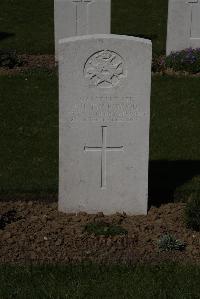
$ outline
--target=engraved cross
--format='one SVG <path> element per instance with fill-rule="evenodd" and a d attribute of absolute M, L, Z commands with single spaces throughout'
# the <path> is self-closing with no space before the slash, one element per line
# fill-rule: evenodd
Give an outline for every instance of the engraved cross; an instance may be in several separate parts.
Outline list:
<path fill-rule="evenodd" d="M 84 147 L 84 151 L 89 152 L 100 152 L 101 154 L 101 188 L 104 189 L 106 188 L 106 184 L 107 184 L 106 180 L 107 174 L 107 152 L 115 152 L 124 151 L 124 147 L 123 146 L 115 147 L 107 146 L 107 128 L 106 126 L 102 126 L 101 129 L 101 139 L 102 145 L 99 147 L 92 147 L 86 146 Z"/>
<path fill-rule="evenodd" d="M 94 0 L 72 0 L 72 1 L 76 6 L 76 35 L 88 34 L 88 18 L 89 20 L 88 11 L 88 5 Z"/>
<path fill-rule="evenodd" d="M 191 8 L 190 26 L 190 38 L 193 39 L 199 39 L 199 35 L 198 37 L 200 30 L 199 32 L 198 26 L 199 28 L 199 21 L 197 26 L 197 23 L 196 25 L 197 20 L 195 22 L 195 20 L 197 17 L 196 12 L 199 13 L 197 12 L 199 11 L 195 11 L 199 8 L 196 5 L 198 4 L 199 6 L 199 0 L 189 0 L 188 3 L 190 4 Z M 199 18 L 199 14 L 198 14 L 198 18 Z"/>

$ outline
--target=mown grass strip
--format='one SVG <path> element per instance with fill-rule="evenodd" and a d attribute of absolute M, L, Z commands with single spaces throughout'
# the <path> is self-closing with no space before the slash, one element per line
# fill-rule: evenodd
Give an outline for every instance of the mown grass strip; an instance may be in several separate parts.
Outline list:
<path fill-rule="evenodd" d="M 72 298 L 125 298 L 152 299 L 156 298 L 161 299 L 166 298 L 171 299 L 178 298 L 182 299 L 199 298 L 200 290 L 200 267 L 187 265 L 183 266 L 175 264 L 162 264 L 155 266 L 124 266 L 120 265 L 110 266 L 101 266 L 92 265 L 69 265 L 63 266 L 54 265 L 43 266 L 0 266 L 0 298 L 5 299 L 11 298 L 20 299 L 35 298 L 39 299 L 56 298 L 61 299 Z"/>

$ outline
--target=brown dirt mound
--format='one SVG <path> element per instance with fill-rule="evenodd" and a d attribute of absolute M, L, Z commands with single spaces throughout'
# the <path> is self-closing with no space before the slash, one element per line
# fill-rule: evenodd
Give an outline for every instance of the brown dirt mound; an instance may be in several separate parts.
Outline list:
<path fill-rule="evenodd" d="M 0 68 L 0 75 L 14 75 L 20 72 L 26 71 L 26 70 L 30 69 L 39 68 L 54 69 L 56 66 L 54 55 L 32 55 L 24 54 L 22 55 L 18 55 L 20 59 L 23 63 L 22 62 L 22 66 L 11 68 L 13 69 L 5 68 Z"/>
<path fill-rule="evenodd" d="M 109 216 L 105 216 L 101 213 L 94 215 L 90 215 L 85 213 L 73 214 L 66 214 L 58 212 L 56 203 L 42 203 L 17 201 L 19 202 L 0 202 L 0 212 L 1 218 L 9 215 L 13 218 L 0 228 L 0 263 L 62 263 L 86 261 L 113 263 L 117 262 L 126 263 L 145 262 L 156 263 L 162 261 L 172 261 L 200 263 L 200 232 L 196 232 L 186 229 L 183 219 L 184 211 L 184 204 L 170 204 L 164 205 L 159 208 L 152 207 L 147 216 L 128 216 L 124 214 L 117 214 Z M 128 230 L 128 235 L 122 236 L 109 237 L 90 235 L 83 231 L 85 224 L 94 221 L 103 221 L 119 225 Z M 157 243 L 158 238 L 165 233 L 170 233 L 187 244 L 186 249 L 181 252 L 160 252 Z"/>
<path fill-rule="evenodd" d="M 19 56 L 24 62 L 24 67 L 29 68 L 42 68 L 40 67 L 46 68 L 50 68 L 50 69 L 55 67 L 55 60 L 54 55 L 30 55 L 24 54 Z"/>
<path fill-rule="evenodd" d="M 20 72 L 26 71 L 26 70 L 30 69 L 39 68 L 54 69 L 58 65 L 56 64 L 54 55 L 44 54 L 45 55 L 40 55 L 20 54 L 22 55 L 18 55 L 18 56 L 23 63 L 21 67 L 15 67 L 11 69 L 7 68 L 4 68 L 0 67 L 0 75 L 14 75 Z M 160 76 L 166 75 L 178 77 L 183 77 L 187 76 L 194 77 L 199 77 L 200 73 L 195 74 L 191 74 L 187 72 L 183 71 L 181 71 L 177 72 L 171 69 L 169 69 L 163 68 L 159 70 L 159 67 L 158 70 L 154 70 L 152 73 L 152 77 L 154 75 L 162 75 Z M 162 58 L 161 56 L 159 59 Z"/>

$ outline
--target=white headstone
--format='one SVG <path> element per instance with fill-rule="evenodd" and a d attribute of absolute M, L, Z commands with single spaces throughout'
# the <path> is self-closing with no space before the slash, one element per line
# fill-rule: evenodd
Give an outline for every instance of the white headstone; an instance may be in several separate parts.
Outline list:
<path fill-rule="evenodd" d="M 193 47 L 191 48 L 196 48 L 200 47 L 200 0 L 169 0 L 168 17 L 168 22 L 167 45 L 167 49 L 166 51 L 168 56 L 172 51 L 179 51 L 188 48 Z"/>
<path fill-rule="evenodd" d="M 56 61 L 58 58 L 58 44 L 59 40 L 65 38 L 75 36 L 91 34 L 109 34 L 111 25 L 111 0 L 54 0 L 54 12 L 55 34 L 55 53 Z"/>
<path fill-rule="evenodd" d="M 84 211 L 90 213 L 103 212 L 108 215 L 117 212 L 125 212 L 129 214 L 147 214 L 148 177 L 149 129 L 150 105 L 151 69 L 152 46 L 150 41 L 133 37 L 113 35 L 91 35 L 87 36 L 70 38 L 60 41 L 59 58 L 59 134 L 60 137 L 59 148 L 59 210 L 65 212 L 75 212 Z"/>

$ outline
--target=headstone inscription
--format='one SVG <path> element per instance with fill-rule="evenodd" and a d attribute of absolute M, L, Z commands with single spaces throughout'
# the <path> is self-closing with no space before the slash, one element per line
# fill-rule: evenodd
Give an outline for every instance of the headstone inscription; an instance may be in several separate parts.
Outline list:
<path fill-rule="evenodd" d="M 200 48 L 200 0 L 169 0 L 168 17 L 167 47 L 166 52 L 168 56 L 172 51 L 179 51 L 190 47 L 195 48 Z"/>
<path fill-rule="evenodd" d="M 100 33 L 98 34 L 104 34 L 110 33 L 111 19 L 111 0 L 54 0 L 54 13 L 55 35 L 55 53 L 56 61 L 58 58 L 58 44 L 59 40 L 65 38 L 75 36 Z"/>
<path fill-rule="evenodd" d="M 133 37 L 113 35 L 90 35 L 65 39 L 60 41 L 59 56 L 59 168 L 59 210 L 65 212 L 75 212 L 84 211 L 88 213 L 104 212 L 106 214 L 111 214 L 117 212 L 125 212 L 129 214 L 147 214 L 148 174 L 149 130 L 152 46 L 150 41 Z"/>

